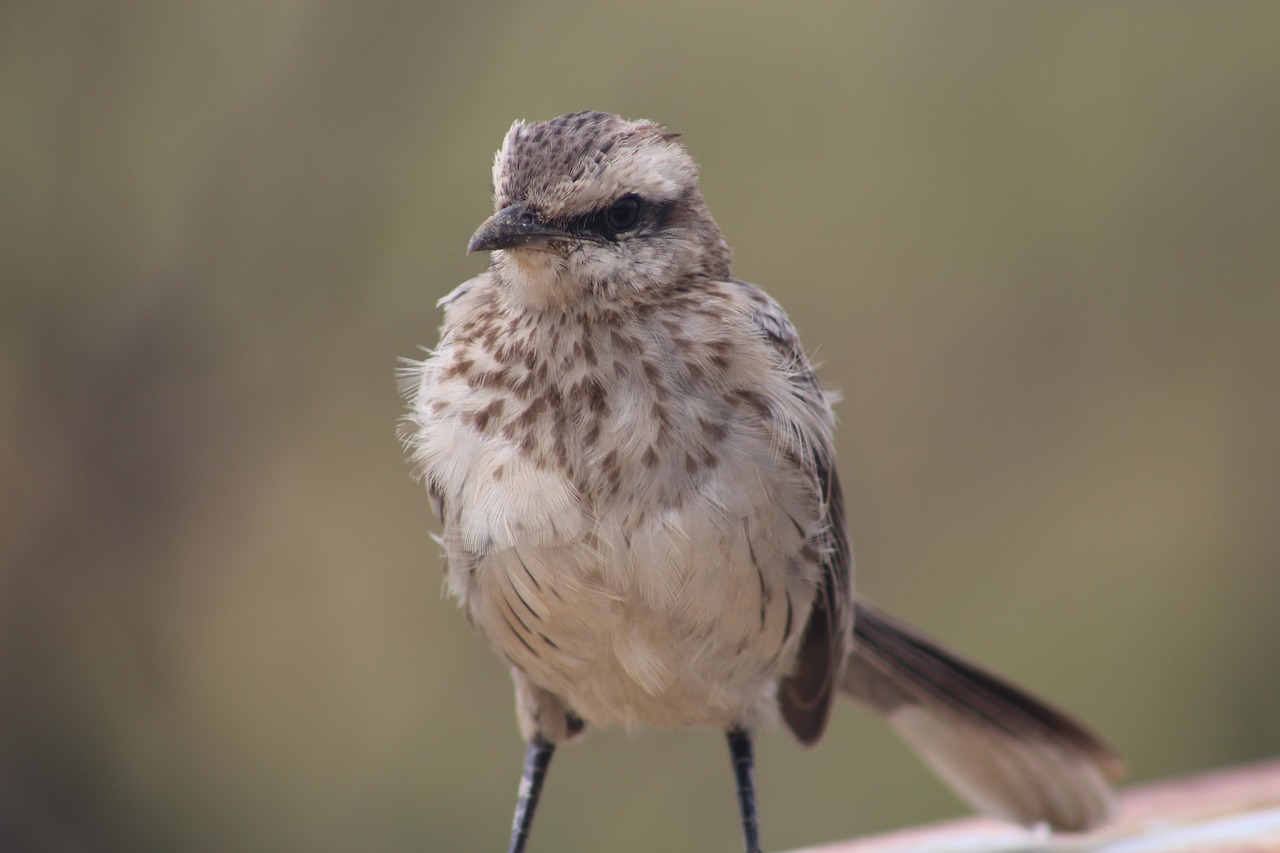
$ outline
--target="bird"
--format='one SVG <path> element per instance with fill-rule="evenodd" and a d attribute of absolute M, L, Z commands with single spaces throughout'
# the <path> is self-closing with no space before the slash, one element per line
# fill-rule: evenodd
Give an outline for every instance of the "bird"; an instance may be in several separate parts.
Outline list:
<path fill-rule="evenodd" d="M 978 811 L 1012 822 L 1079 833 L 1104 823 L 1115 807 L 1112 785 L 1125 771 L 1119 753 L 1081 723 L 854 595 L 851 549 L 833 443 L 833 396 L 824 390 L 787 314 L 764 290 L 733 277 L 730 250 L 699 189 L 699 171 L 681 136 L 660 123 L 578 111 L 542 122 L 515 121 L 495 157 L 492 176 L 493 213 L 470 237 L 467 253 L 489 253 L 489 268 L 440 299 L 444 320 L 436 347 L 400 369 L 407 408 L 399 429 L 413 472 L 424 484 L 441 529 L 446 589 L 512 672 L 518 726 L 527 746 L 508 852 L 524 853 L 553 752 L 591 727 L 635 730 L 695 727 L 724 731 L 728 744 L 746 852 L 760 852 L 753 746 L 755 732 L 781 722 L 803 746 L 819 742 L 838 694 L 885 718 L 937 774 Z"/>

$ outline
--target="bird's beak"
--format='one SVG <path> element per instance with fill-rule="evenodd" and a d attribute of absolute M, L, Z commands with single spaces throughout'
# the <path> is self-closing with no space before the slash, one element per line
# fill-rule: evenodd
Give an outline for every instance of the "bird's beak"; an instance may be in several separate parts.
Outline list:
<path fill-rule="evenodd" d="M 541 222 L 535 213 L 522 203 L 517 203 L 499 210 L 483 223 L 472 236 L 467 247 L 468 254 L 477 252 L 519 248 L 547 249 L 553 241 L 572 239 L 574 235 Z"/>

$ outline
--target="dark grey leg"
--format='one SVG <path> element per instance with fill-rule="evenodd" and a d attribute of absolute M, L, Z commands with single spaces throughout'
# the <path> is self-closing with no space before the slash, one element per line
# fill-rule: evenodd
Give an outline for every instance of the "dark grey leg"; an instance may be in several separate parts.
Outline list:
<path fill-rule="evenodd" d="M 536 735 L 528 744 L 513 824 L 509 853 L 524 853 L 530 832 L 534 815 L 548 767 L 556 745 Z"/>
<path fill-rule="evenodd" d="M 737 789 L 746 853 L 761 853 L 755 795 L 753 746 L 751 732 L 741 729 L 734 729 L 727 732 L 728 740 Z"/>

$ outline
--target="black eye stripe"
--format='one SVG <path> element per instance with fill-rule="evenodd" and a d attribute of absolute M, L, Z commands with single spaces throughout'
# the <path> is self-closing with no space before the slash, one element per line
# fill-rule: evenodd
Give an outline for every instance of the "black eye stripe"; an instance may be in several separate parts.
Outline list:
<path fill-rule="evenodd" d="M 669 219 L 672 211 L 679 199 L 661 203 L 650 202 L 637 195 L 629 195 L 622 198 L 633 198 L 639 203 L 635 222 L 622 229 L 617 228 L 610 220 L 610 213 L 621 200 L 620 198 L 601 208 L 572 218 L 561 224 L 566 231 L 578 235 L 611 241 L 617 241 L 627 236 L 650 233 L 661 229 Z"/>

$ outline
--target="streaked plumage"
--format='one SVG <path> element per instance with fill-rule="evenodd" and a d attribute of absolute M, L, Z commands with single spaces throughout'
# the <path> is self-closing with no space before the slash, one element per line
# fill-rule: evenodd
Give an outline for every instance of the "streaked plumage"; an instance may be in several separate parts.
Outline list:
<path fill-rule="evenodd" d="M 410 405 L 405 441 L 442 521 L 448 587 L 470 620 L 513 668 L 520 728 L 530 742 L 560 743 L 590 725 L 636 727 L 710 726 L 747 732 L 780 716 L 803 743 L 817 742 L 837 689 L 886 717 L 976 807 L 1018 821 L 1082 830 L 1104 819 L 1111 804 L 1106 780 L 1120 765 L 1110 749 L 1059 713 L 940 649 L 889 618 L 853 602 L 852 567 L 832 442 L 832 411 L 786 315 L 764 291 L 731 277 L 728 248 L 697 189 L 697 168 L 678 138 L 659 125 L 581 112 L 543 123 L 515 123 L 494 163 L 495 215 L 473 236 L 472 249 L 493 251 L 491 268 L 441 300 L 446 317 L 437 349 L 405 372 Z"/>

